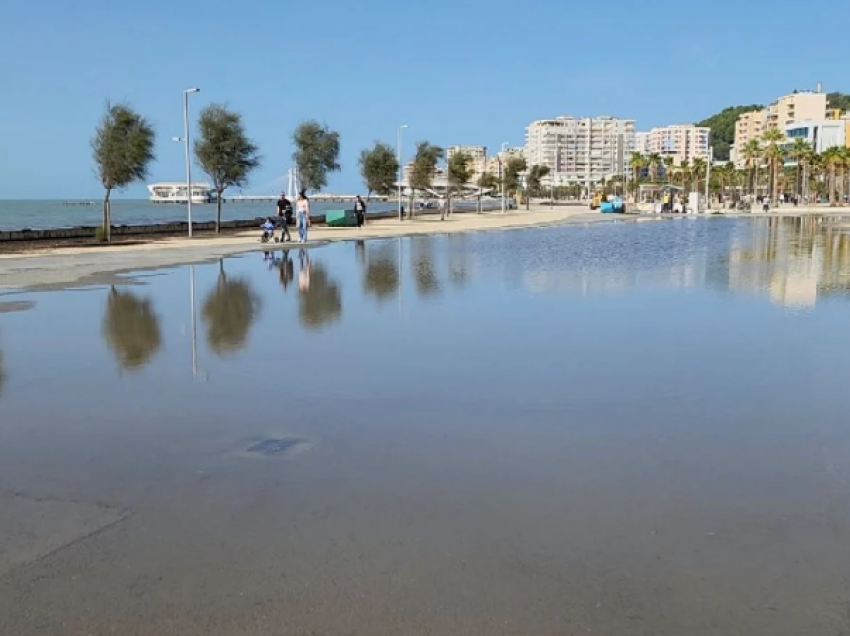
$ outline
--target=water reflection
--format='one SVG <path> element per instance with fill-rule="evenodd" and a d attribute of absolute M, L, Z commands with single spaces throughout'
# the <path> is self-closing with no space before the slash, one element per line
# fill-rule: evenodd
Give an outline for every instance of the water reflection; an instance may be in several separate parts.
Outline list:
<path fill-rule="evenodd" d="M 161 348 L 162 340 L 158 317 L 153 309 L 151 299 L 142 298 L 128 291 L 119 291 L 113 286 L 108 294 L 102 326 L 102 333 L 108 347 L 115 355 L 121 369 L 129 371 L 137 370 L 146 365 Z"/>
<path fill-rule="evenodd" d="M 6 376 L 4 363 L 3 356 L 3 352 L 0 348 L 0 396 L 2 396 L 4 382 L 5 384 Z"/>
<path fill-rule="evenodd" d="M 422 238 L 417 237 L 410 240 L 411 262 L 417 291 L 423 297 L 431 297 L 439 294 L 441 290 L 441 285 L 435 268 L 434 241 L 428 237 Z"/>
<path fill-rule="evenodd" d="M 331 278 L 322 264 L 317 262 L 313 263 L 309 253 L 305 250 L 301 250 L 299 254 L 299 316 L 301 324 L 308 329 L 317 330 L 336 322 L 342 316 L 342 305 L 340 288 L 337 282 Z"/>
<path fill-rule="evenodd" d="M 234 354 L 245 346 L 249 333 L 261 310 L 261 300 L 247 279 L 241 277 L 231 278 L 226 274 L 223 259 L 220 264 L 218 281 L 207 297 L 202 308 L 202 317 L 207 329 L 207 340 L 209 348 L 220 357 Z"/>
<path fill-rule="evenodd" d="M 823 217 L 807 216 L 802 217 L 766 219 L 752 225 L 750 232 L 740 233 L 733 239 L 728 258 L 728 283 L 730 289 L 752 293 L 767 293 L 773 303 L 794 308 L 812 308 L 821 296 L 850 294 L 850 219 L 843 217 Z"/>
<path fill-rule="evenodd" d="M 385 302 L 396 295 L 399 287 L 400 280 L 396 246 L 389 242 L 379 242 L 365 248 L 363 254 L 358 253 L 358 261 L 363 265 L 363 286 L 364 292 L 381 302 Z"/>
<path fill-rule="evenodd" d="M 468 283 L 470 277 L 469 252 L 471 248 L 469 235 L 465 234 L 457 234 L 448 236 L 449 264 L 449 273 L 451 280 L 456 286 L 461 287 Z"/>

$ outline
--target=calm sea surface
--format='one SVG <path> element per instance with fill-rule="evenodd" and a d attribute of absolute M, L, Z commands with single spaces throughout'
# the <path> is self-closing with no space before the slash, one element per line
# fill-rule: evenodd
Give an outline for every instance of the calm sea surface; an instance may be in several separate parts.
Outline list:
<path fill-rule="evenodd" d="M 850 373 L 850 222 L 808 219 L 683 219 L 348 243 L 137 273 L 118 286 L 0 295 L 0 634 L 251 635 L 711 635 L 832 636 L 850 632 Z"/>
<path fill-rule="evenodd" d="M 80 226 L 99 226 L 102 221 L 102 202 L 93 200 L 68 202 L 57 200 L 0 200 L 0 230 L 41 229 Z M 173 221 L 186 221 L 186 205 L 166 204 L 155 204 L 145 200 L 113 199 L 112 204 L 112 216 L 114 225 L 140 225 Z M 252 219 L 276 214 L 275 202 L 267 203 L 223 203 L 222 220 Z M 215 204 L 193 205 L 193 222 L 214 221 L 216 209 Z M 320 214 L 329 209 L 340 209 L 351 206 L 347 203 L 314 201 L 312 207 L 313 213 Z M 396 204 L 371 202 L 369 206 L 370 213 L 395 209 Z"/>

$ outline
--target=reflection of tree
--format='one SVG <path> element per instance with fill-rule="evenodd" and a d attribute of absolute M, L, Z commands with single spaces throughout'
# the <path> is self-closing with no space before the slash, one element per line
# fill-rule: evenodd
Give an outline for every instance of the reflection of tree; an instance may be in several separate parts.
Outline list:
<path fill-rule="evenodd" d="M 4 365 L 3 356 L 2 350 L 0 350 L 0 395 L 2 395 L 3 387 L 6 377 Z"/>
<path fill-rule="evenodd" d="M 434 259 L 432 251 L 433 243 L 431 238 L 411 240 L 411 255 L 417 290 L 423 296 L 432 296 L 438 294 L 440 290 L 440 283 L 434 267 Z"/>
<path fill-rule="evenodd" d="M 301 289 L 299 297 L 299 316 L 301 323 L 305 328 L 314 329 L 319 329 L 336 321 L 341 317 L 342 311 L 341 294 L 340 289 L 336 282 L 331 280 L 322 265 L 318 264 L 311 265 L 307 260 L 307 265 L 310 269 L 309 284 Z"/>
<path fill-rule="evenodd" d="M 206 298 L 202 310 L 202 316 L 207 328 L 207 339 L 210 349 L 219 356 L 223 356 L 235 353 L 244 347 L 251 327 L 259 315 L 261 304 L 259 297 L 248 282 L 242 278 L 228 278 L 223 269 L 223 262 L 220 262 L 220 274 L 215 287 Z"/>
<path fill-rule="evenodd" d="M 398 267 L 393 246 L 388 244 L 370 246 L 366 259 L 363 280 L 363 286 L 366 293 L 375 297 L 378 301 L 382 301 L 395 294 L 399 285 L 399 276 Z"/>
<path fill-rule="evenodd" d="M 468 265 L 469 253 L 467 242 L 467 235 L 462 234 L 452 235 L 448 236 L 449 248 L 449 271 L 452 282 L 459 287 L 465 285 L 469 279 L 469 269 Z"/>
<path fill-rule="evenodd" d="M 148 363 L 161 346 L 161 335 L 158 318 L 152 307 L 151 299 L 139 297 L 128 291 L 119 291 L 113 286 L 108 295 L 105 314 L 102 326 L 102 332 L 108 346 L 116 356 L 120 367 L 125 370 L 137 370 Z"/>

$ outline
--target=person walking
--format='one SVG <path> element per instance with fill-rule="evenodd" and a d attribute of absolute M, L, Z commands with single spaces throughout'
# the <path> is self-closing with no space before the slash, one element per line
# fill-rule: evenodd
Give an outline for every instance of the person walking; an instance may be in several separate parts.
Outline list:
<path fill-rule="evenodd" d="M 358 227 L 362 227 L 365 223 L 366 211 L 366 205 L 359 194 L 356 196 L 355 205 L 354 203 L 356 218 Z"/>
<path fill-rule="evenodd" d="M 296 204 L 296 217 L 299 240 L 300 243 L 306 243 L 308 235 L 308 229 L 310 225 L 310 206 L 309 201 L 306 195 L 306 191 L 302 190 L 298 196 Z"/>
<path fill-rule="evenodd" d="M 291 224 L 293 213 L 291 202 L 286 197 L 285 193 L 281 192 L 280 198 L 277 203 L 277 209 L 278 219 L 281 229 L 280 243 L 292 240 L 289 230 L 289 225 Z"/>

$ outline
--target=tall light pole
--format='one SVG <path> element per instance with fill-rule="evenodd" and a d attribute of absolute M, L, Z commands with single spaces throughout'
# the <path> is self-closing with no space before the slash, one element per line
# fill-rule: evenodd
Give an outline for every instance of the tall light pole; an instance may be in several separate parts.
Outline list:
<path fill-rule="evenodd" d="M 190 88 L 183 91 L 184 136 L 183 136 L 185 151 L 186 177 L 187 187 L 187 205 L 188 227 L 188 235 L 190 239 L 193 235 L 192 208 L 191 170 L 190 147 L 188 109 L 188 94 L 200 92 L 200 88 Z"/>
<path fill-rule="evenodd" d="M 705 202 L 705 211 L 708 212 L 710 208 L 710 185 L 711 171 L 713 160 L 713 147 L 709 146 L 709 151 L 706 169 Z"/>
<path fill-rule="evenodd" d="M 508 142 L 503 142 L 501 146 L 501 151 L 499 157 L 500 180 L 501 192 L 501 211 L 504 215 L 506 211 L 506 201 L 504 177 L 506 167 L 504 164 L 504 157 Z"/>
<path fill-rule="evenodd" d="M 403 221 L 402 210 L 402 187 L 401 185 L 403 172 L 402 165 L 402 155 L 401 151 L 402 139 L 402 130 L 408 128 L 408 125 L 404 124 L 397 127 L 397 156 L 398 166 L 397 195 L 398 199 L 397 203 L 398 207 L 398 215 L 399 221 Z"/>

